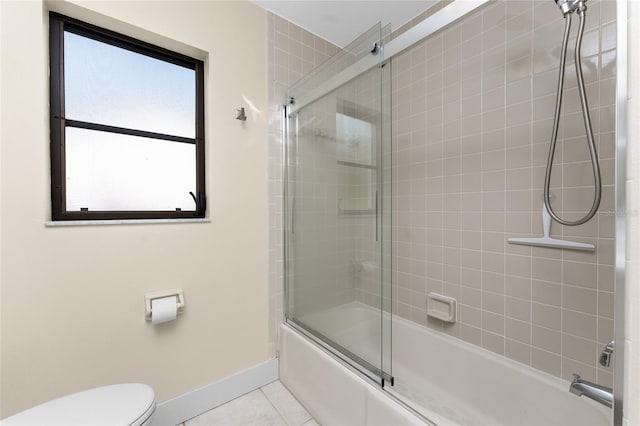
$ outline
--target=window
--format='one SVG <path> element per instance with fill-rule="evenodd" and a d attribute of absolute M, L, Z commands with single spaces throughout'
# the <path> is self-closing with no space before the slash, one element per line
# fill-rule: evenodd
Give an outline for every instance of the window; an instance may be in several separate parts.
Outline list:
<path fill-rule="evenodd" d="M 336 115 L 336 128 L 338 179 L 338 215 L 367 215 L 376 214 L 378 176 L 377 157 L 377 127 L 375 123 L 375 112 L 341 100 Z"/>
<path fill-rule="evenodd" d="M 52 220 L 79 220 L 186 218 L 204 218 L 206 206 L 204 170 L 204 94 L 203 63 L 198 60 L 57 14 L 50 13 L 50 91 Z"/>

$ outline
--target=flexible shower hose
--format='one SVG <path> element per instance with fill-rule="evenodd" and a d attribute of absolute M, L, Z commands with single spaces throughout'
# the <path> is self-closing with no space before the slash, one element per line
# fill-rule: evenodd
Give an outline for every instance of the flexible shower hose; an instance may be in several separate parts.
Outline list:
<path fill-rule="evenodd" d="M 591 161 L 594 179 L 594 197 L 591 209 L 584 217 L 575 221 L 568 221 L 561 218 L 556 214 L 551 206 L 551 196 L 550 192 L 551 176 L 557 140 L 558 129 L 561 109 L 567 46 L 571 27 L 571 13 L 565 14 L 565 26 L 561 54 L 561 59 L 557 89 L 555 112 L 549 153 L 546 168 L 544 191 L 544 204 L 551 217 L 560 224 L 570 226 L 575 226 L 583 224 L 590 220 L 596 213 L 599 207 L 601 199 L 601 177 L 596 148 L 594 140 L 585 90 L 585 86 L 582 72 L 581 55 L 581 47 L 585 21 L 586 5 L 577 10 L 580 20 L 575 49 L 575 65 L 583 118 Z"/>

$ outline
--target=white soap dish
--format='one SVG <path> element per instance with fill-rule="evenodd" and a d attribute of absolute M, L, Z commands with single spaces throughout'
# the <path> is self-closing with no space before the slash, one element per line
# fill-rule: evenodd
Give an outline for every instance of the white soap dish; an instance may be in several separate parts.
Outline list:
<path fill-rule="evenodd" d="M 445 322 L 452 323 L 456 323 L 456 306 L 457 302 L 456 299 L 446 296 L 431 292 L 432 293 L 427 294 L 427 315 Z"/>

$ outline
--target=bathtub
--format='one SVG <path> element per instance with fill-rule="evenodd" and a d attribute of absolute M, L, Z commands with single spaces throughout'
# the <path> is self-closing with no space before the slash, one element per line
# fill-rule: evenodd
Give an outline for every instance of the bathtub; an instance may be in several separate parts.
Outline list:
<path fill-rule="evenodd" d="M 322 425 L 400 425 L 419 424 L 423 421 L 405 408 L 403 403 L 438 425 L 571 426 L 610 425 L 612 413 L 609 409 L 584 397 L 580 398 L 567 392 L 570 383 L 468 343 L 418 325 L 398 317 L 393 317 L 393 386 L 385 386 L 384 391 L 326 353 L 290 327 L 283 325 L 281 332 L 280 364 L 282 380 Z M 379 335 L 380 312 L 366 305 L 354 302 L 305 318 L 306 323 L 325 334 L 338 339 L 340 344 L 352 350 L 356 344 L 360 353 L 367 353 L 367 349 L 360 346 L 369 344 L 372 355 L 380 349 L 380 340 L 366 340 L 362 337 Z"/>

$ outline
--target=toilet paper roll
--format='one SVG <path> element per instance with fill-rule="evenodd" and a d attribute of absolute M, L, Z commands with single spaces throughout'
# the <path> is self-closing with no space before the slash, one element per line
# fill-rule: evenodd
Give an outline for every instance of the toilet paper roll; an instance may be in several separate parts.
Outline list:
<path fill-rule="evenodd" d="M 175 320 L 177 315 L 177 300 L 176 296 L 171 296 L 167 297 L 161 298 L 151 300 L 151 320 L 152 324 L 158 324 L 163 323 L 169 321 Z"/>

